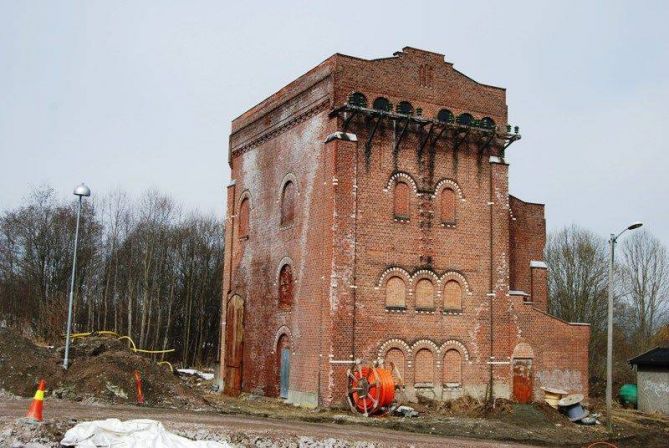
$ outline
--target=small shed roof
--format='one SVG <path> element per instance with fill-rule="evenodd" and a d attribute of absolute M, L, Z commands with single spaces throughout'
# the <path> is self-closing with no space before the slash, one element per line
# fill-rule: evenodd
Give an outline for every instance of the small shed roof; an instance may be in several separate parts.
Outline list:
<path fill-rule="evenodd" d="M 667 347 L 657 347 L 650 350 L 636 357 L 629 360 L 629 364 L 640 366 L 663 367 L 669 367 L 669 346 Z"/>

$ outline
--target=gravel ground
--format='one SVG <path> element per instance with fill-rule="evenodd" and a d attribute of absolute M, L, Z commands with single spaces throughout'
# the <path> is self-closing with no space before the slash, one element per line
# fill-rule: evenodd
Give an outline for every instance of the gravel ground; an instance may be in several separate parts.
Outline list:
<path fill-rule="evenodd" d="M 210 413 L 117 405 L 76 403 L 62 400 L 49 400 L 45 405 L 45 422 L 33 425 L 22 418 L 31 400 L 0 399 L 0 448 L 56 448 L 65 431 L 80 421 L 110 418 L 118 418 L 124 420 L 136 418 L 148 418 L 161 421 L 167 430 L 194 440 L 225 441 L 236 447 L 281 448 L 348 448 L 429 447 L 486 448 L 531 446 L 517 444 L 433 436 L 425 434 L 417 434 L 363 426 L 346 424 L 307 423 Z"/>

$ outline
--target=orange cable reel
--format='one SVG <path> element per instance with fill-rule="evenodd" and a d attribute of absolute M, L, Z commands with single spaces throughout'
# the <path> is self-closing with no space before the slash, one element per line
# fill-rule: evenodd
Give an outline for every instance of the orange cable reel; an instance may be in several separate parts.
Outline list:
<path fill-rule="evenodd" d="M 353 411 L 366 416 L 384 414 L 388 412 L 395 398 L 395 382 L 393 378 L 393 373 L 391 369 L 384 368 L 361 361 L 357 361 L 355 366 L 348 370 L 347 374 L 348 386 L 348 393 L 347 398 L 350 406 Z"/>

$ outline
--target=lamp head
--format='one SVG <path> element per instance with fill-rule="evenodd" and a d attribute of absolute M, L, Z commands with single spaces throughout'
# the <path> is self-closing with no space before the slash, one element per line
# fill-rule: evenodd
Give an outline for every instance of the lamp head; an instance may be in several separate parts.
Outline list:
<path fill-rule="evenodd" d="M 91 195 L 91 193 L 90 188 L 83 183 L 82 183 L 76 187 L 75 188 L 73 192 L 74 195 L 82 197 L 83 196 L 87 197 Z"/>
<path fill-rule="evenodd" d="M 643 224 L 642 222 L 635 222 L 633 223 L 626 228 L 629 230 L 633 230 L 638 228 L 644 225 Z"/>

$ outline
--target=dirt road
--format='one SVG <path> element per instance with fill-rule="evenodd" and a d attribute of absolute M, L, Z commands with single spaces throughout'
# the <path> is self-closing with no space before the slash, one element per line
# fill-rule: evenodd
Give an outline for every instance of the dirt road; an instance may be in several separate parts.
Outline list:
<path fill-rule="evenodd" d="M 457 438 L 446 438 L 422 434 L 409 433 L 349 424 L 344 425 L 316 423 L 295 422 L 201 412 L 127 406 L 87 404 L 56 400 L 46 400 L 44 414 L 47 422 L 51 419 L 75 419 L 79 421 L 112 418 L 126 419 L 145 418 L 161 421 L 167 429 L 185 435 L 197 435 L 206 439 L 208 434 L 222 435 L 243 447 L 256 436 L 269 440 L 298 441 L 301 436 L 316 440 L 335 439 L 338 444 L 333 446 L 352 446 L 357 442 L 373 443 L 377 447 L 440 447 L 477 448 L 500 447 L 526 447 L 531 446 L 508 443 Z M 5 425 L 17 418 L 23 417 L 31 400 L 0 400 L 0 425 Z"/>

